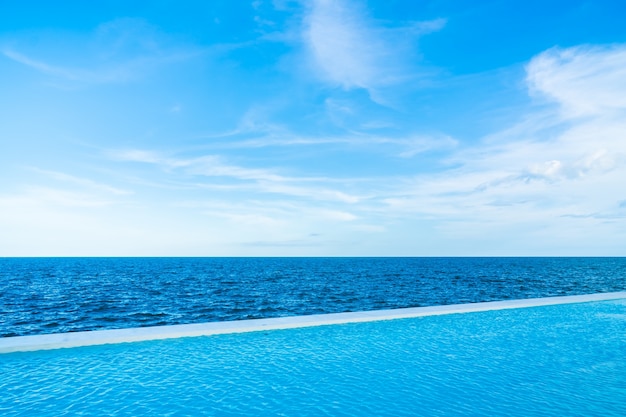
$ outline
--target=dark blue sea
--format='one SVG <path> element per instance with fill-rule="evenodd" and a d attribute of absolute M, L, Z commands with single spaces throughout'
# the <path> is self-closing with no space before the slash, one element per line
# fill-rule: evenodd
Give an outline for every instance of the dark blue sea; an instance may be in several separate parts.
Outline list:
<path fill-rule="evenodd" d="M 620 291 L 626 290 L 626 258 L 0 258 L 0 337 L 64 332 L 219 321 L 437 305 Z"/>

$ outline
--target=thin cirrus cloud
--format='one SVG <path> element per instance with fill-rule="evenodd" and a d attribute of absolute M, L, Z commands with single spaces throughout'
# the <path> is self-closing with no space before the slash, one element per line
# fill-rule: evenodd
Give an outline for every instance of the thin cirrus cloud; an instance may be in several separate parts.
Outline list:
<path fill-rule="evenodd" d="M 138 150 L 128 150 L 109 153 L 112 158 L 119 161 L 147 163 L 155 165 L 167 171 L 169 175 L 196 187 L 204 188 L 203 184 L 197 185 L 197 177 L 223 178 L 241 186 L 239 187 L 226 187 L 221 189 L 228 190 L 244 189 L 250 192 L 270 194 L 281 194 L 287 196 L 322 201 L 331 201 L 354 204 L 362 200 L 361 196 L 328 187 L 327 183 L 337 183 L 329 178 L 307 177 L 292 177 L 278 174 L 270 169 L 248 168 L 235 165 L 224 162 L 224 158 L 217 155 L 208 155 L 190 158 L 173 158 L 163 157 L 154 152 Z M 221 187 L 212 187 L 216 190 Z"/>
<path fill-rule="evenodd" d="M 287 147 L 310 146 L 322 147 L 330 145 L 345 145 L 354 147 L 377 146 L 386 154 L 402 158 L 412 158 L 419 154 L 431 151 L 452 150 L 458 146 L 458 141 L 451 137 L 446 135 L 431 136 L 417 135 L 406 137 L 388 137 L 376 135 L 359 134 L 355 133 L 332 137 L 309 137 L 297 136 L 282 129 L 283 135 L 270 135 L 252 139 L 242 139 L 235 141 L 213 141 L 204 148 L 225 149 L 254 149 L 270 147 Z M 218 136 L 222 138 L 231 136 L 232 135 L 232 134 Z M 232 137 L 238 134 L 233 132 Z"/>
<path fill-rule="evenodd" d="M 489 136 L 489 140 L 473 148 L 460 150 L 448 159 L 458 168 L 416 178 L 404 186 L 404 192 L 385 200 L 392 212 L 407 215 L 418 213 L 438 220 L 440 228 L 453 232 L 452 225 L 464 224 L 466 230 L 476 233 L 478 225 L 482 227 L 491 224 L 503 229 L 513 229 L 528 226 L 553 231 L 555 236 L 568 233 L 560 227 L 571 226 L 572 219 L 585 219 L 588 223 L 577 227 L 589 227 L 621 217 L 624 179 L 626 175 L 626 124 L 621 116 L 626 110 L 626 85 L 623 81 L 624 66 L 618 64 L 625 58 L 626 45 L 605 47 L 580 47 L 547 51 L 533 58 L 526 67 L 528 88 L 538 98 L 544 99 L 546 104 L 534 110 L 528 121 Z M 602 230 L 589 229 L 590 235 Z"/>
<path fill-rule="evenodd" d="M 6 253 L 34 254 L 27 240 L 14 250 L 16 239 L 28 233 L 45 253 L 57 253 L 58 238 L 67 243 L 67 253 L 146 254 L 396 255 L 549 254 L 613 254 L 626 240 L 624 179 L 626 175 L 626 44 L 582 45 L 562 49 L 553 44 L 572 45 L 571 32 L 581 25 L 542 29 L 533 14 L 527 17 L 537 32 L 523 39 L 501 30 L 506 19 L 516 19 L 513 9 L 484 7 L 488 2 L 460 6 L 450 2 L 314 0 L 253 3 L 254 8 L 229 5 L 174 9 L 146 3 L 145 7 L 111 5 L 112 16 L 135 16 L 143 10 L 145 19 L 124 17 L 85 28 L 100 12 L 52 20 L 47 29 L 25 12 L 0 34 L 0 62 L 8 92 L 0 100 L 9 113 L 0 127 L 8 151 L 0 154 L 4 183 L 0 190 L 0 247 Z M 610 40 L 621 40 L 595 21 L 576 38 L 583 42 L 594 29 Z M 484 37 L 480 52 L 471 51 L 478 34 L 502 32 L 495 43 Z M 544 11 L 554 18 L 579 10 L 580 3 Z M 501 46 L 507 44 L 507 60 L 500 59 Z M 606 14 L 602 18 L 617 26 L 619 21 Z M 578 245 L 579 252 L 561 249 Z"/>
<path fill-rule="evenodd" d="M 35 172 L 44 176 L 49 179 L 53 179 L 59 182 L 69 184 L 86 190 L 97 191 L 101 191 L 109 194 L 118 195 L 129 195 L 133 194 L 133 191 L 123 189 L 99 182 L 86 178 L 79 177 L 61 172 L 48 170 L 37 168 L 30 168 Z"/>
<path fill-rule="evenodd" d="M 222 133 L 206 135 L 202 135 L 197 139 L 211 139 L 203 145 L 203 149 L 254 149 L 272 147 L 326 147 L 330 145 L 343 145 L 353 148 L 376 147 L 381 154 L 403 158 L 411 158 L 423 153 L 431 151 L 449 151 L 455 149 L 459 144 L 458 140 L 441 133 L 433 134 L 401 133 L 393 132 L 394 123 L 375 120 L 343 126 L 343 134 L 315 135 L 308 135 L 298 134 L 292 131 L 289 126 L 276 122 L 267 121 L 272 118 L 265 109 L 251 108 L 244 114 L 236 128 Z M 376 130 L 381 131 L 391 130 L 390 134 L 375 133 Z M 327 98 L 326 102 L 333 101 Z"/>
<path fill-rule="evenodd" d="M 4 44 L 0 51 L 5 57 L 49 76 L 71 82 L 94 84 L 121 83 L 134 80 L 152 68 L 194 57 L 207 51 L 194 47 L 176 45 L 174 41 L 141 19 L 121 18 L 101 24 L 85 36 L 70 37 L 60 34 L 54 34 L 46 37 L 42 40 L 34 40 L 27 37 L 5 39 Z M 35 53 L 28 53 L 32 46 L 43 42 L 46 46 L 45 58 Z M 68 51 L 77 51 L 68 55 Z"/>
<path fill-rule="evenodd" d="M 581 46 L 567 49 L 557 48 L 550 49 L 535 57 L 527 66 L 528 76 L 527 80 L 529 84 L 531 91 L 559 103 L 567 116 L 599 115 L 614 111 L 624 111 L 626 106 L 626 49 L 622 44 L 608 47 L 592 46 Z"/>
<path fill-rule="evenodd" d="M 109 206 L 115 203 L 109 199 L 103 199 L 102 196 L 92 194 L 92 193 L 41 186 L 29 186 L 22 189 L 20 193 L 6 196 L 0 196 L 0 204 L 8 213 L 11 208 L 17 213 L 20 209 L 27 212 L 33 207 L 42 209 L 56 207 L 85 208 L 89 208 Z"/>
<path fill-rule="evenodd" d="M 249 191 L 331 202 L 334 211 L 341 212 L 346 204 L 359 211 L 359 219 L 377 218 L 375 222 L 414 218 L 425 218 L 434 221 L 441 230 L 451 230 L 453 224 L 464 224 L 467 233 L 479 233 L 473 224 L 490 224 L 513 229 L 532 224 L 538 227 L 558 228 L 560 222 L 550 223 L 553 219 L 576 218 L 605 221 L 615 214 L 625 196 L 608 190 L 620 190 L 626 173 L 626 145 L 622 139 L 626 125 L 620 118 L 591 114 L 585 118 L 572 119 L 562 113 L 562 107 L 570 105 L 572 97 L 582 97 L 595 94 L 602 79 L 612 79 L 621 69 L 605 64 L 621 57 L 621 48 L 594 49 L 593 62 L 583 59 L 589 51 L 577 48 L 561 51 L 571 57 L 567 61 L 553 60 L 550 65 L 536 65 L 547 56 L 540 54 L 527 65 L 528 88 L 535 96 L 545 99 L 548 104 L 532 110 L 523 121 L 516 125 L 488 135 L 483 142 L 471 147 L 460 146 L 452 139 L 415 139 L 413 146 L 398 156 L 410 157 L 417 153 L 446 143 L 447 155 L 441 160 L 451 167 L 438 172 L 401 177 L 381 176 L 354 180 L 357 193 L 349 193 L 324 186 L 337 183 L 333 178 L 288 177 L 268 169 L 252 169 L 225 163 L 223 158 L 214 155 L 197 158 L 163 158 L 151 152 L 132 151 L 119 155 L 120 159 L 158 164 L 166 169 L 183 169 L 185 174 L 206 177 L 227 177 L 235 181 L 246 183 Z M 269 138 L 245 141 L 238 145 L 244 147 L 311 145 L 314 140 Z M 619 100 L 626 92 L 618 83 L 607 98 L 616 112 L 624 111 Z M 343 138 L 320 139 L 319 147 L 327 143 L 357 140 Z M 378 137 L 369 139 L 382 145 L 395 144 L 393 139 Z M 583 77 L 566 77 L 567 73 L 577 73 L 584 70 L 594 75 Z M 550 79 L 561 79 L 558 89 Z"/>
<path fill-rule="evenodd" d="M 29 67 L 44 74 L 67 81 L 91 84 L 100 84 L 125 82 L 134 79 L 147 66 L 152 64 L 152 60 L 145 58 L 137 58 L 122 62 L 102 64 L 97 65 L 92 68 L 85 68 L 62 65 L 58 65 L 33 58 L 25 55 L 12 49 L 4 49 L 2 52 L 4 56 L 14 61 Z"/>
<path fill-rule="evenodd" d="M 440 30 L 445 26 L 445 18 L 426 22 L 418 22 L 406 27 L 386 28 L 367 18 L 363 12 L 350 1 L 315 0 L 311 4 L 304 26 L 303 37 L 315 69 L 319 77 L 327 82 L 345 89 L 362 88 L 368 90 L 371 95 L 376 95 L 378 89 L 386 86 L 398 84 L 414 77 L 418 71 L 405 56 L 414 54 L 415 40 L 421 35 Z"/>

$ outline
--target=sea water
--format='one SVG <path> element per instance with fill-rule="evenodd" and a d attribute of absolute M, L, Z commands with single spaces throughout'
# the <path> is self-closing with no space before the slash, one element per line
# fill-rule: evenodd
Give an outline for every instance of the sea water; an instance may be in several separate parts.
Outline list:
<path fill-rule="evenodd" d="M 626 289 L 626 258 L 0 258 L 0 337 L 92 330 L 219 321 L 398 308 L 621 291 Z"/>
<path fill-rule="evenodd" d="M 74 348 L 0 355 L 0 416 L 62 416 L 66 415 L 167 416 L 446 416 L 625 416 L 626 408 L 626 299 L 611 301 L 570 304 L 348 324 Z"/>

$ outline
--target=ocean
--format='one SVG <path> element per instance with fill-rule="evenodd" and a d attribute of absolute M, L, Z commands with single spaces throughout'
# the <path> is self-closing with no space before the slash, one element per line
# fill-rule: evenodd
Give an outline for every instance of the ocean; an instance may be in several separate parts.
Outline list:
<path fill-rule="evenodd" d="M 359 311 L 596 293 L 626 290 L 626 258 L 486 258 L 0 258 L 0 337 L 164 325 Z"/>

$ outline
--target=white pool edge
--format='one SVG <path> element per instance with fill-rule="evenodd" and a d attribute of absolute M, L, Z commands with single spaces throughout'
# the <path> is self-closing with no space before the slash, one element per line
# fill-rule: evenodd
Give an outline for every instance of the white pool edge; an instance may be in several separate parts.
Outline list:
<path fill-rule="evenodd" d="M 143 341 L 260 331 L 299 328 L 327 325 L 377 321 L 440 315 L 466 313 L 567 304 L 626 299 L 626 291 L 608 293 L 501 301 L 451 305 L 409 308 L 314 315 L 204 323 L 105 330 L 0 338 L 0 354 L 5 353 L 55 349 Z"/>

